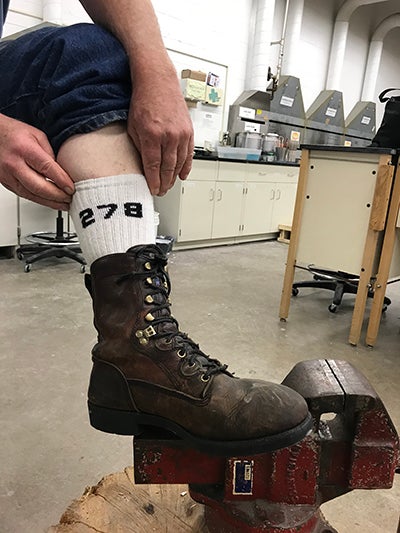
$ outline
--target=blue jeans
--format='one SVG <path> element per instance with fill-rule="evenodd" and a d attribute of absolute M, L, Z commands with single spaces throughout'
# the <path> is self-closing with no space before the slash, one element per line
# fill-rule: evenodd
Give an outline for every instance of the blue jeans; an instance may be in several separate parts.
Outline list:
<path fill-rule="evenodd" d="M 78 24 L 68 27 L 55 27 L 43 28 L 24 35 L 15 40 L 0 42 L 0 113 L 32 125 L 46 133 L 56 154 L 64 141 L 74 134 L 91 132 L 113 122 L 127 119 L 131 93 L 131 82 L 128 60 L 122 45 L 106 30 L 93 24 Z"/>

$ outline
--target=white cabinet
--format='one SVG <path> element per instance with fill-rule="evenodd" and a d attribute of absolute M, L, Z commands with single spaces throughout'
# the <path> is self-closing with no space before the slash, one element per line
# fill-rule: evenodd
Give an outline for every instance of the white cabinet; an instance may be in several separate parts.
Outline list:
<path fill-rule="evenodd" d="M 17 197 L 0 184 L 0 247 L 14 246 L 18 243 L 17 225 L 18 227 L 17 210 Z"/>
<path fill-rule="evenodd" d="M 242 216 L 241 234 L 246 236 L 251 235 L 265 234 L 271 231 L 271 224 L 274 195 L 274 191 L 270 183 L 249 182 L 245 184 L 244 195 L 244 200 Z"/>
<path fill-rule="evenodd" d="M 270 227 L 272 231 L 277 231 L 280 224 L 284 225 L 291 226 L 297 189 L 297 184 L 293 183 L 276 183 L 273 190 L 273 207 L 271 223 Z"/>
<path fill-rule="evenodd" d="M 288 167 L 284 166 L 270 165 L 263 167 L 261 165 L 249 164 L 248 168 L 247 179 L 251 182 L 267 184 L 264 195 L 265 209 L 270 217 L 266 232 L 277 232 L 279 224 L 291 225 L 297 188 L 298 171 L 298 167 Z"/>
<path fill-rule="evenodd" d="M 188 180 L 182 184 L 177 183 L 180 190 L 180 212 L 178 234 L 178 240 L 187 241 L 206 239 L 211 238 L 214 202 L 215 198 L 215 181 L 206 181 Z M 160 213 L 160 225 L 162 229 L 163 218 L 167 215 L 164 213 Z"/>
<path fill-rule="evenodd" d="M 243 184 L 235 182 L 222 182 L 218 181 L 216 184 L 215 193 L 214 210 L 211 237 L 215 239 L 231 237 L 238 234 L 241 220 L 241 211 L 243 199 Z"/>
<path fill-rule="evenodd" d="M 56 232 L 56 223 L 57 211 L 48 207 L 43 206 L 22 198 L 18 198 L 19 208 L 19 219 L 20 243 L 24 244 L 28 242 L 25 237 L 30 234 L 37 232 Z M 64 219 L 67 215 L 64 212 Z"/>
<path fill-rule="evenodd" d="M 236 234 L 239 230 L 243 188 L 242 184 L 231 182 L 213 182 L 189 180 L 180 185 L 180 211 L 178 237 L 178 241 L 189 241 L 229 237 Z"/>
<path fill-rule="evenodd" d="M 194 160 L 191 174 L 185 182 L 177 181 L 171 191 L 164 197 L 155 199 L 155 208 L 160 214 L 159 234 L 174 236 L 176 247 L 199 246 L 273 238 L 278 231 L 278 224 L 291 224 L 297 185 L 298 167 L 290 167 L 249 163 L 205 160 Z"/>

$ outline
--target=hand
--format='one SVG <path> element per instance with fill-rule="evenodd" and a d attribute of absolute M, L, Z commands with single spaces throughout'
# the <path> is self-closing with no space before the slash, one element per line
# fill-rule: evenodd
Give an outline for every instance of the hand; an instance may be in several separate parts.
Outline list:
<path fill-rule="evenodd" d="M 48 207 L 59 210 L 68 210 L 74 190 L 74 184 L 66 172 L 56 163 L 53 151 L 45 134 L 41 131 L 29 125 L 0 114 L 0 183 L 9 190 L 22 197 Z"/>
<path fill-rule="evenodd" d="M 128 132 L 131 137 L 141 156 L 145 178 L 152 194 L 162 196 L 173 186 L 177 177 L 183 180 L 187 178 L 192 165 L 194 143 L 192 122 L 180 89 L 175 73 L 169 81 L 167 77 L 159 76 L 151 78 L 146 82 L 136 80 L 131 102 L 128 123 Z"/>

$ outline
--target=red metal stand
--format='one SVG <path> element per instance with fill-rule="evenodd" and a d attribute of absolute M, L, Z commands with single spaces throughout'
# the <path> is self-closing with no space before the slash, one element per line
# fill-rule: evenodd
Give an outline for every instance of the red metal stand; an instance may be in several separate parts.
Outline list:
<path fill-rule="evenodd" d="M 324 520 L 319 505 L 357 488 L 364 489 L 390 488 L 399 465 L 399 437 L 379 397 L 365 378 L 348 362 L 331 360 L 315 360 L 298 363 L 285 379 L 283 383 L 301 393 L 306 399 L 315 422 L 314 431 L 296 445 L 273 452 L 247 457 L 218 457 L 187 449 L 181 441 L 170 436 L 149 434 L 134 438 L 134 466 L 136 483 L 188 483 L 191 497 L 205 506 L 206 523 L 210 533 L 338 533 Z"/>

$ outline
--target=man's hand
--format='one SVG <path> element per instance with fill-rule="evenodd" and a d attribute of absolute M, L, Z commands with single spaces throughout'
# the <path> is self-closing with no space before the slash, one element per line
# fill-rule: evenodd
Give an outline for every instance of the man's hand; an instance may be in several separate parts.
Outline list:
<path fill-rule="evenodd" d="M 39 204 L 59 210 L 68 210 L 74 190 L 74 184 L 66 172 L 56 163 L 53 151 L 45 134 L 41 131 L 29 125 L 0 114 L 0 183 L 5 187 L 19 196 L 33 201 Z"/>
<path fill-rule="evenodd" d="M 191 119 L 181 92 L 175 69 L 166 51 L 151 0 L 79 0 L 95 23 L 106 28 L 119 39 L 128 55 L 132 77 L 133 91 L 128 122 L 128 132 L 141 155 L 145 176 L 152 195 L 163 195 L 172 187 L 177 177 L 185 180 L 191 168 L 194 139 Z"/>
<path fill-rule="evenodd" d="M 192 123 L 177 81 L 173 76 L 170 83 L 161 77 L 157 80 L 153 79 L 145 83 L 135 79 L 128 124 L 128 132 L 141 155 L 144 173 L 150 190 L 152 194 L 162 196 L 173 186 L 177 177 L 183 180 L 187 178 L 191 168 L 194 144 Z"/>

